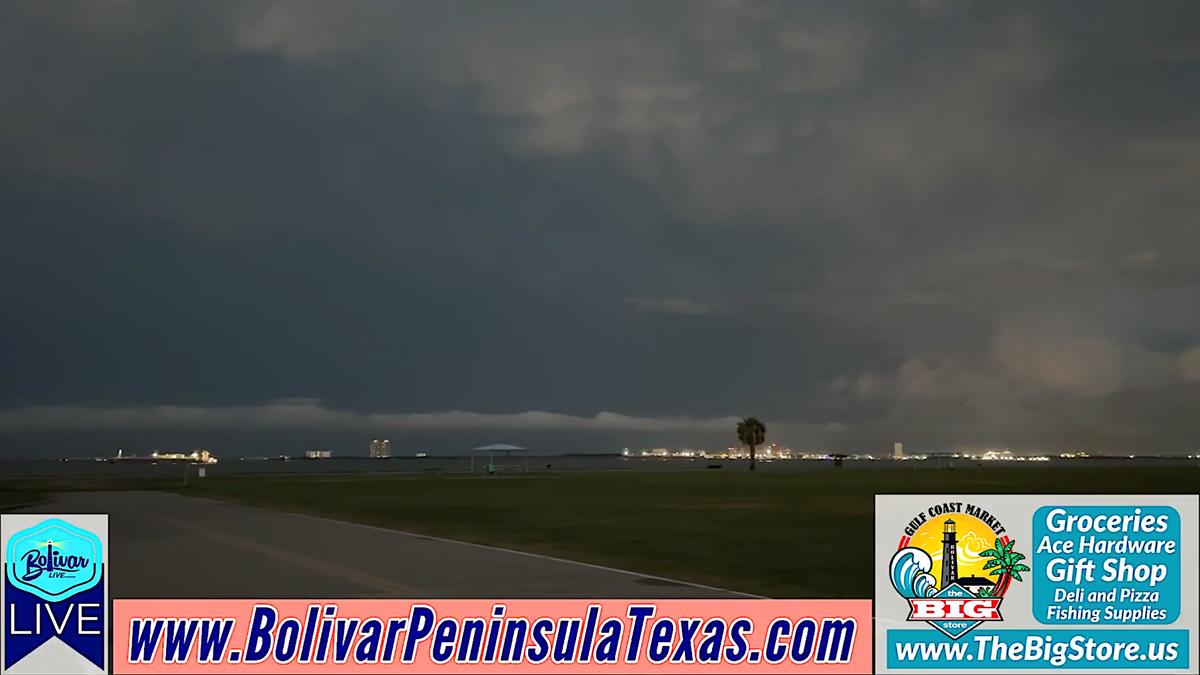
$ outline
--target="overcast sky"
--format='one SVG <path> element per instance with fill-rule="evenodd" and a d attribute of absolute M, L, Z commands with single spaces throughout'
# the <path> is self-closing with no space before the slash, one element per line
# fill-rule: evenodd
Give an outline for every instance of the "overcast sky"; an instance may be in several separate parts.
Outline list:
<path fill-rule="evenodd" d="M 202 2 L 80 3 L 37 0 L 0 5 L 0 451 L 8 455 L 202 443 L 240 449 L 322 441 L 364 453 L 371 435 L 389 434 L 397 450 L 503 441 L 570 449 L 733 443 L 732 416 L 759 415 L 774 439 L 800 448 L 976 447 L 1200 450 L 1200 4 L 1184 2 L 518 2 Z"/>

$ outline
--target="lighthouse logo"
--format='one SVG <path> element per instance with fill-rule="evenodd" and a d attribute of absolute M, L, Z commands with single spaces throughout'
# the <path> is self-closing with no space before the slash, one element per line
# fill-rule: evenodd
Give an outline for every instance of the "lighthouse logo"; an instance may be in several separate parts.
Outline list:
<path fill-rule="evenodd" d="M 0 519 L 4 550 L 3 617 L 3 655 L 0 672 L 104 673 L 107 669 L 108 654 L 107 631 L 108 589 L 106 577 L 107 516 L 100 514 L 48 516 L 28 514 L 3 514 Z"/>
<path fill-rule="evenodd" d="M 10 583 L 47 601 L 58 601 L 94 587 L 101 581 L 102 545 L 97 535 L 58 519 L 49 519 L 34 527 L 17 533 L 9 540 L 6 555 L 6 574 Z"/>
<path fill-rule="evenodd" d="M 946 503 L 932 506 L 911 520 L 889 562 L 889 578 L 894 589 L 909 605 L 908 621 L 925 622 L 955 641 L 984 623 L 1003 620 L 1000 609 L 1005 594 L 1013 582 L 1023 581 L 1021 573 L 1030 569 L 1023 561 L 1026 557 L 1014 549 L 1016 542 L 1005 534 L 1005 528 L 995 516 L 968 504 Z"/>

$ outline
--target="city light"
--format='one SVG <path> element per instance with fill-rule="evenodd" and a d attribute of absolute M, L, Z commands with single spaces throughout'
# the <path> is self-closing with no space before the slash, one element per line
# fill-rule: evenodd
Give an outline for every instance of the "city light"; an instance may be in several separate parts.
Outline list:
<path fill-rule="evenodd" d="M 993 448 L 919 451 L 909 454 L 897 443 L 890 452 L 878 454 L 840 450 L 812 450 L 798 451 L 786 446 L 772 443 L 756 449 L 754 458 L 758 461 L 825 461 L 839 459 L 858 461 L 905 461 L 958 460 L 977 462 L 1044 462 L 1053 459 L 1086 459 L 1099 456 L 1080 450 L 1065 451 L 1051 455 L 1040 451 L 1016 451 L 1006 448 Z M 747 447 L 731 446 L 720 450 L 712 450 L 689 448 L 672 449 L 661 447 L 639 450 L 622 449 L 621 457 L 727 460 L 749 460 L 750 453 Z"/>

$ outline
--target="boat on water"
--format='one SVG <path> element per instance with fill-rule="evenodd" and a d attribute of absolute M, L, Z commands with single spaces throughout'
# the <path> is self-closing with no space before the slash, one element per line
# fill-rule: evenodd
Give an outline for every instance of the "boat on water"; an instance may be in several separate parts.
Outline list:
<path fill-rule="evenodd" d="M 116 456 L 111 457 L 106 460 L 113 463 L 138 462 L 147 462 L 151 463 L 166 462 L 181 462 L 195 464 L 215 464 L 218 460 L 210 451 L 197 449 L 187 453 L 177 453 L 153 451 L 149 456 L 124 455 L 123 450 L 119 450 Z"/>

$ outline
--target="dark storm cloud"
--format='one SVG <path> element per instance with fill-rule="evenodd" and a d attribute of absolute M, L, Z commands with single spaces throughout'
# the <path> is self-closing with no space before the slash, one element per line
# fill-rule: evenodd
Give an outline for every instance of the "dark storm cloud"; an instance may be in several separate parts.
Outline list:
<path fill-rule="evenodd" d="M 575 420 L 535 427 L 566 447 L 593 431 L 614 442 L 728 439 L 707 421 L 753 412 L 767 419 L 779 440 L 801 446 L 881 447 L 889 443 L 1189 449 L 1200 430 L 1188 410 L 1200 401 L 1200 278 L 1195 216 L 1200 206 L 1200 57 L 1191 34 L 1198 10 L 1184 3 L 310 3 L 27 3 L 6 3 L 0 25 L 0 201 L 5 243 L 0 253 L 1 414 L 12 453 L 34 433 L 95 428 L 166 429 L 161 410 L 186 411 L 205 430 L 270 430 L 279 397 L 314 396 L 326 403 L 306 408 L 305 429 L 343 430 L 427 414 L 448 428 L 472 428 L 461 414 L 502 430 L 509 420 Z M 647 423 L 595 426 L 604 409 Z"/>
<path fill-rule="evenodd" d="M 406 414 L 358 413 L 328 409 L 315 399 L 284 399 L 257 406 L 200 407 L 174 406 L 154 406 L 111 408 L 54 406 L 19 408 L 0 413 L 0 431 L 120 430 L 125 429 L 271 431 L 286 430 L 343 430 L 374 429 L 404 431 L 412 430 L 433 431 L 440 429 L 627 431 L 655 432 L 672 431 L 720 431 L 735 425 L 738 418 L 695 419 L 682 417 L 662 418 L 643 418 L 604 412 L 588 417 L 539 412 L 508 414 L 484 414 L 464 411 Z"/>

